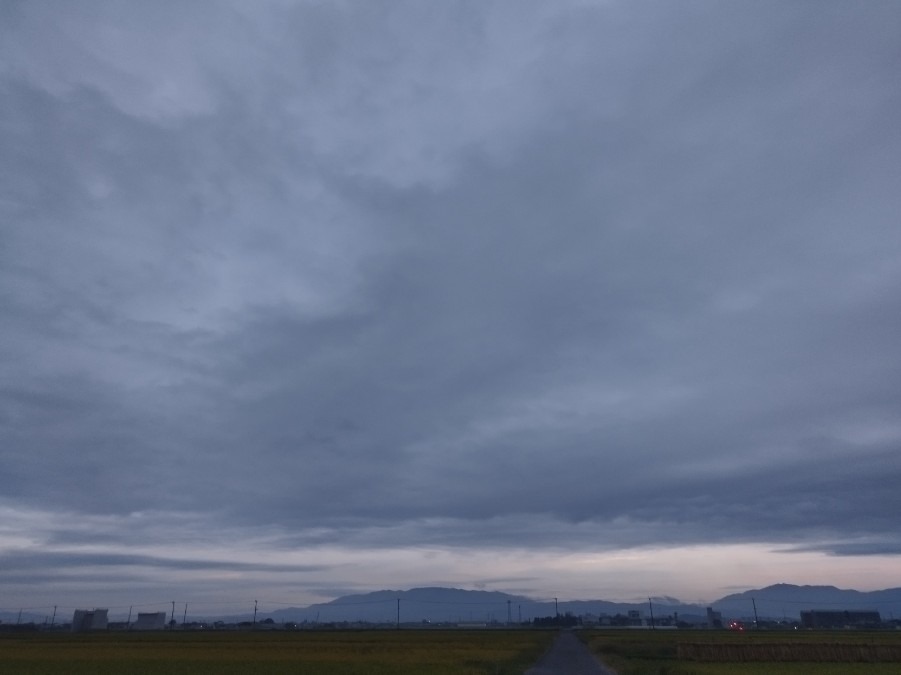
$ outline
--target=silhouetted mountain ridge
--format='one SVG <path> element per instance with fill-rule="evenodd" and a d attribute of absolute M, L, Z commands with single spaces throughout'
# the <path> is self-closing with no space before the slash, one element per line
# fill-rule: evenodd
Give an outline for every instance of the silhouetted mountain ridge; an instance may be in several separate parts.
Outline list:
<path fill-rule="evenodd" d="M 880 612 L 884 618 L 890 618 L 895 612 L 901 614 L 901 588 L 894 588 L 865 592 L 849 589 L 840 589 L 833 586 L 797 585 L 780 583 L 760 589 L 754 589 L 726 596 L 711 604 L 715 609 L 722 612 L 724 616 L 739 617 L 752 617 L 755 603 L 759 617 L 798 619 L 800 611 L 812 609 L 837 610 L 875 610 Z"/>
<path fill-rule="evenodd" d="M 723 614 L 724 618 L 750 618 L 754 616 L 754 601 L 759 619 L 798 619 L 801 609 L 871 609 L 879 611 L 887 618 L 901 611 L 901 588 L 867 592 L 841 589 L 831 586 L 800 586 L 784 583 L 728 595 L 707 605 L 685 603 L 669 596 L 653 597 L 650 602 L 619 602 L 600 600 L 568 600 L 555 603 L 553 599 L 537 599 L 502 592 L 440 587 L 415 588 L 407 590 L 383 590 L 339 597 L 332 601 L 308 606 L 281 609 L 266 615 L 277 621 L 314 621 L 325 622 L 346 621 L 395 622 L 399 615 L 401 622 L 505 622 L 509 619 L 514 622 L 561 613 L 607 615 L 626 614 L 630 611 L 639 611 L 643 617 L 649 616 L 651 607 L 657 618 L 678 614 L 681 619 L 696 619 L 706 615 L 706 607 L 710 606 Z"/>

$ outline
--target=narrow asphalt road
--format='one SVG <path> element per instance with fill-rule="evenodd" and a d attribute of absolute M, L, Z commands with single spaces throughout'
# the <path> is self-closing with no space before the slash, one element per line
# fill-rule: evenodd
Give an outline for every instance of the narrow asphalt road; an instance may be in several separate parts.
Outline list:
<path fill-rule="evenodd" d="M 593 656 L 588 647 L 584 644 L 570 631 L 562 631 L 548 652 L 532 667 L 523 675 L 617 675 L 613 671 L 603 665 Z"/>

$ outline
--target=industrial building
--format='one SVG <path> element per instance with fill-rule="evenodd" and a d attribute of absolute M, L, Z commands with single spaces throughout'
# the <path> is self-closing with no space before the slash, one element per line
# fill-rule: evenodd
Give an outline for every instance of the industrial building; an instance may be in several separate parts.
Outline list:
<path fill-rule="evenodd" d="M 106 630 L 108 627 L 108 609 L 95 609 L 93 610 L 75 610 L 72 622 L 72 632 L 81 632 L 95 630 Z"/>
<path fill-rule="evenodd" d="M 135 622 L 130 626 L 131 630 L 141 631 L 164 630 L 166 623 L 166 612 L 154 612 L 152 613 L 139 613 Z"/>
<path fill-rule="evenodd" d="M 707 619 L 707 624 L 708 628 L 723 628 L 722 613 L 718 611 L 714 611 L 712 607 L 707 607 L 706 613 Z"/>

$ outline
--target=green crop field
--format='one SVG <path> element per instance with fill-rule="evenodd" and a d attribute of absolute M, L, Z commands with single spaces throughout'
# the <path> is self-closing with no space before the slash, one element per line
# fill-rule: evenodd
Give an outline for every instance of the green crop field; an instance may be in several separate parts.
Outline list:
<path fill-rule="evenodd" d="M 833 675 L 897 675 L 901 670 L 901 632 L 830 631 L 826 632 L 713 631 L 631 630 L 598 630 L 581 632 L 581 637 L 602 660 L 621 675 L 715 675 L 738 674 L 799 675 L 810 673 Z"/>
<path fill-rule="evenodd" d="M 519 675 L 536 661 L 552 642 L 555 634 L 549 631 L 465 630 L 404 630 L 400 631 L 350 631 L 129 633 L 0 635 L 0 673 L 7 675 L 223 675 L 392 675 L 416 674 L 453 675 Z"/>

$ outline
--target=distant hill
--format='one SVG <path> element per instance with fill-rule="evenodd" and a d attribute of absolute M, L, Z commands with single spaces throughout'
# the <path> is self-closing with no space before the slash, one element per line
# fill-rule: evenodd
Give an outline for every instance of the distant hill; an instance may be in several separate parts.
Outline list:
<path fill-rule="evenodd" d="M 506 621 L 509 606 L 511 619 L 517 620 L 521 605 L 524 613 L 534 614 L 536 605 L 543 604 L 526 597 L 491 591 L 472 591 L 450 588 L 430 587 L 405 590 L 384 590 L 364 594 L 344 596 L 329 602 L 316 604 L 301 608 L 296 607 L 277 610 L 268 615 L 277 621 L 309 621 L 328 622 L 339 621 L 396 622 L 399 602 L 401 622 L 471 622 Z"/>
<path fill-rule="evenodd" d="M 284 608 L 260 617 L 271 617 L 274 621 L 320 622 L 359 621 L 392 623 L 396 621 L 400 599 L 400 622 L 506 622 L 508 615 L 513 622 L 555 615 L 554 600 L 540 600 L 501 592 L 464 590 L 454 588 L 430 587 L 405 590 L 385 590 L 341 597 L 329 602 L 302 607 Z M 756 603 L 759 618 L 798 620 L 801 609 L 876 609 L 886 618 L 901 613 L 901 588 L 867 592 L 840 589 L 830 586 L 799 586 L 788 584 L 779 584 L 726 596 L 709 604 L 726 618 L 753 618 L 752 597 Z M 626 614 L 634 609 L 646 618 L 650 612 L 647 602 L 628 603 L 599 600 L 560 601 L 557 605 L 560 613 L 607 615 Z M 683 603 L 674 597 L 653 597 L 653 611 L 657 618 L 677 614 L 681 620 L 702 621 L 706 615 L 706 606 Z"/>
<path fill-rule="evenodd" d="M 886 620 L 896 614 L 901 616 L 901 588 L 895 588 L 868 592 L 840 589 L 833 586 L 800 586 L 789 584 L 777 584 L 761 589 L 749 590 L 741 593 L 729 595 L 714 602 L 712 606 L 726 617 L 739 618 L 743 617 L 750 618 L 754 614 L 752 598 L 756 605 L 759 618 L 798 619 L 801 611 L 812 609 L 843 610 L 878 610 Z"/>
<path fill-rule="evenodd" d="M 285 608 L 266 615 L 277 621 L 316 621 L 320 622 L 351 621 L 383 622 L 392 623 L 396 621 L 399 598 L 401 622 L 475 622 L 482 623 L 494 621 L 505 623 L 508 617 L 514 622 L 531 620 L 536 617 L 553 616 L 558 609 L 561 614 L 625 614 L 632 610 L 638 610 L 646 617 L 650 611 L 647 603 L 618 603 L 599 600 L 561 601 L 555 606 L 554 600 L 541 600 L 500 592 L 467 590 L 451 588 L 432 587 L 411 589 L 406 591 L 386 590 L 357 595 L 344 596 L 332 601 L 304 607 Z M 705 608 L 694 605 L 685 605 L 672 598 L 658 598 L 654 600 L 654 615 L 666 616 L 677 612 L 681 615 L 704 616 Z"/>

